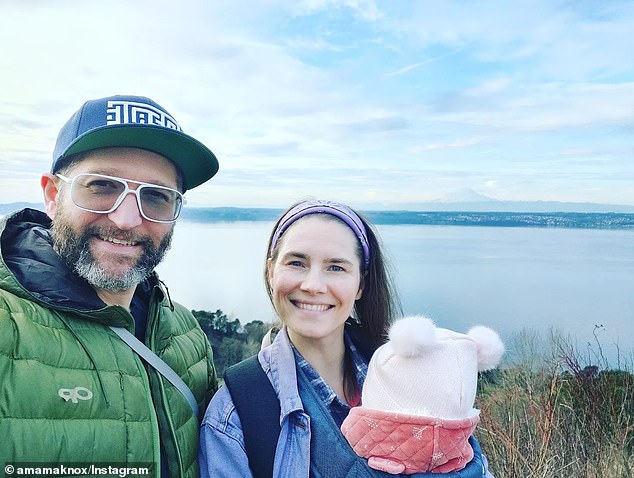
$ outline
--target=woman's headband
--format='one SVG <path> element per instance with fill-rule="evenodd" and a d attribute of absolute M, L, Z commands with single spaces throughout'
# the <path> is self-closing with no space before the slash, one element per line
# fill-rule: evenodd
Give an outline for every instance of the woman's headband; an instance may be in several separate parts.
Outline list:
<path fill-rule="evenodd" d="M 271 241 L 271 247 L 269 253 L 272 253 L 284 232 L 296 221 L 305 216 L 312 214 L 327 214 L 339 218 L 352 230 L 359 241 L 363 252 L 363 259 L 364 271 L 368 269 L 370 258 L 370 248 L 366 230 L 359 216 L 349 207 L 339 203 L 329 201 L 315 200 L 300 203 L 288 211 L 279 222 Z"/>

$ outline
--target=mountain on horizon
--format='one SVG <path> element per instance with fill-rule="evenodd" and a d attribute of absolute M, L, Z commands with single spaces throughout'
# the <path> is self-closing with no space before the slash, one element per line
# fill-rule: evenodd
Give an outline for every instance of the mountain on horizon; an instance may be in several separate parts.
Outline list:
<path fill-rule="evenodd" d="M 387 210 L 433 211 L 495 212 L 525 212 L 529 213 L 550 212 L 559 212 L 568 213 L 572 212 L 585 213 L 634 213 L 634 205 L 616 204 L 607 204 L 587 202 L 572 202 L 539 200 L 533 201 L 523 201 L 499 200 L 480 193 L 470 188 L 462 188 L 451 192 L 437 200 L 412 203 L 404 203 L 387 205 L 380 209 Z"/>
<path fill-rule="evenodd" d="M 450 192 L 436 200 L 428 201 L 434 203 L 451 203 L 474 202 L 493 202 L 497 200 L 495 199 L 480 193 L 471 188 L 461 188 Z"/>

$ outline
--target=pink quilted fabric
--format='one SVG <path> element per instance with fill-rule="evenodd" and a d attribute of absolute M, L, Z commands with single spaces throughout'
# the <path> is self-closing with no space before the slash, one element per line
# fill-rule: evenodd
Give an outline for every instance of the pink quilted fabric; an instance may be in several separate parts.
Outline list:
<path fill-rule="evenodd" d="M 351 411 L 340 429 L 356 453 L 360 456 L 368 458 L 369 467 L 389 473 L 403 473 L 410 474 L 420 472 L 442 473 L 462 469 L 473 457 L 473 451 L 468 441 L 479 420 L 479 416 L 458 420 L 446 420 L 382 411 L 361 407 L 354 407 Z"/>

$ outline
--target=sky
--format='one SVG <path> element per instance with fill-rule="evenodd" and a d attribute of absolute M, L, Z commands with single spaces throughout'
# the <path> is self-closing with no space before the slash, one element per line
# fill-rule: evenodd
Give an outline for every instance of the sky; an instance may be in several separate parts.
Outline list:
<path fill-rule="evenodd" d="M 40 176 L 50 168 L 56 136 L 63 123 L 87 100 L 117 94 L 147 95 L 167 109 L 187 132 L 207 145 L 219 157 L 220 171 L 211 181 L 186 193 L 190 206 L 284 207 L 309 196 L 338 200 L 363 209 L 423 209 L 426 202 L 474 200 L 484 197 L 502 201 L 552 201 L 634 205 L 634 1 L 605 0 L 600 2 L 545 0 L 523 1 L 304 0 L 218 1 L 110 0 L 2 0 L 0 10 L 0 203 L 41 201 Z"/>

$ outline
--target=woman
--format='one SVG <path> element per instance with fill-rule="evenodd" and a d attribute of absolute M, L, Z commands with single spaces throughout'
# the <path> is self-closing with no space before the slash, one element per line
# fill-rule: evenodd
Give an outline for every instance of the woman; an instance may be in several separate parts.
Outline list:
<path fill-rule="evenodd" d="M 400 308 L 387 272 L 377 237 L 367 222 L 346 205 L 326 201 L 304 201 L 290 208 L 277 222 L 270 237 L 265 270 L 266 288 L 283 327 L 271 345 L 262 349 L 257 358 L 260 366 L 273 388 L 279 405 L 280 434 L 270 452 L 274 455 L 272 470 L 264 474 L 275 477 L 298 477 L 394 476 L 369 468 L 365 459 L 358 457 L 341 434 L 340 427 L 351 408 L 360 404 L 360 392 L 372 352 L 386 341 L 388 327 Z M 238 477 L 261 476 L 261 470 L 249 465 L 252 451 L 247 454 L 241 421 L 228 388 L 223 386 L 212 399 L 202 424 L 200 461 L 202 477 Z M 254 387 L 248 398 L 257 412 L 264 390 Z M 480 459 L 464 477 L 484 476 Z"/>

